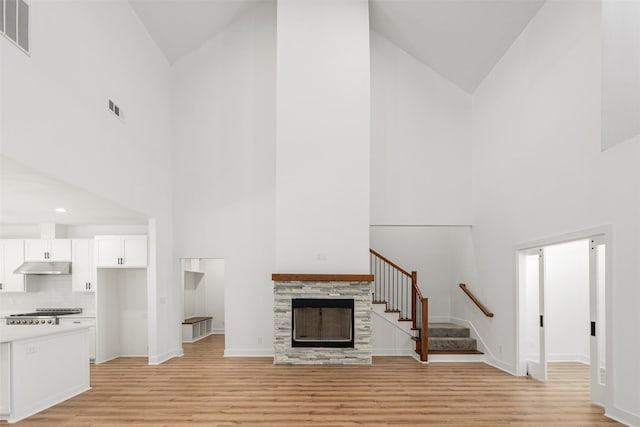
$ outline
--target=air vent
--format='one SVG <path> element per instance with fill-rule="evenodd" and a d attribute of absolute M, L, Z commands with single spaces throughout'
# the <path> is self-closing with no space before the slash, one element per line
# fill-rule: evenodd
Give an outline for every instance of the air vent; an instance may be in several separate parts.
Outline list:
<path fill-rule="evenodd" d="M 17 45 L 24 52 L 28 53 L 30 48 L 29 40 L 30 32 L 29 5 L 25 0 L 0 0 L 0 33 Z"/>
<path fill-rule="evenodd" d="M 108 107 L 111 112 L 118 117 L 118 118 L 123 119 L 122 112 L 121 108 L 112 100 L 110 98 L 108 101 Z"/>

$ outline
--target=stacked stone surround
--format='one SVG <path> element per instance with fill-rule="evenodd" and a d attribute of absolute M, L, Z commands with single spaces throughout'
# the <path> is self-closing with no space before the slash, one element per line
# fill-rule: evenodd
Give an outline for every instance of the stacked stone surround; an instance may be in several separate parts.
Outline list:
<path fill-rule="evenodd" d="M 358 364 L 367 365 L 371 364 L 372 356 L 371 335 L 372 331 L 371 308 L 371 282 L 323 282 L 301 281 L 275 281 L 274 286 L 274 364 Z M 292 302 L 293 298 L 354 299 L 354 348 L 298 347 L 292 347 Z"/>

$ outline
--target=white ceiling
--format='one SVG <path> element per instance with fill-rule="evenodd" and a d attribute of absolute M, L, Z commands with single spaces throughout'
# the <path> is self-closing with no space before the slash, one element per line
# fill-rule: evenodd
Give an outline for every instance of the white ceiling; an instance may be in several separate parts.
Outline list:
<path fill-rule="evenodd" d="M 466 91 L 472 93 L 504 54 L 544 3 L 544 0 L 370 0 L 370 11 L 371 27 L 376 31 L 431 68 Z"/>
<path fill-rule="evenodd" d="M 53 223 L 67 225 L 118 225 L 127 224 L 136 225 L 147 224 L 147 217 L 143 215 L 96 196 L 86 191 L 66 184 L 34 171 L 0 155 L 0 225 L 29 225 L 45 223 Z M 67 208 L 67 213 L 58 213 L 54 211 L 59 207 Z"/>
<path fill-rule="evenodd" d="M 545 0 L 370 0 L 371 27 L 376 31 L 434 70 L 471 94 L 503 55 L 543 4 Z M 153 39 L 164 53 L 171 64 L 200 46 L 227 26 L 242 12 L 263 0 L 128 0 Z"/>
<path fill-rule="evenodd" d="M 234 18 L 248 8 L 260 2 L 260 0 L 129 0 L 129 2 L 150 35 L 163 52 L 172 65 L 188 53 L 196 49 L 232 22 Z"/>

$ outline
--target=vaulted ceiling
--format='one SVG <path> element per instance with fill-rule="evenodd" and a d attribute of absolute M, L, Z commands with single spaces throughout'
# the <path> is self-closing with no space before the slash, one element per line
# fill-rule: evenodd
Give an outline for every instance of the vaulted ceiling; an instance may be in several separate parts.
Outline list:
<path fill-rule="evenodd" d="M 248 8 L 260 2 L 260 0 L 129 0 L 129 2 L 153 39 L 172 65 L 188 53 L 196 49 L 216 34 L 220 32 L 240 14 Z"/>
<path fill-rule="evenodd" d="M 500 59 L 544 3 L 544 0 L 370 0 L 371 27 L 376 31 L 431 68 L 466 91 L 472 93 Z"/>
<path fill-rule="evenodd" d="M 543 4 L 545 0 L 370 0 L 371 28 L 467 92 L 472 93 L 519 35 Z M 207 41 L 225 28 L 241 13 L 260 2 L 274 0 L 129 0 L 132 7 L 168 60 L 172 64 Z"/>

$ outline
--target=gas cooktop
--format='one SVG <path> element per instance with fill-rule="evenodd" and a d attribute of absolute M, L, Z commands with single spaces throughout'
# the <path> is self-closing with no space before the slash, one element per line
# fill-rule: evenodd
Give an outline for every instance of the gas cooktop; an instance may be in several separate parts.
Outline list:
<path fill-rule="evenodd" d="M 46 324 L 58 324 L 59 322 L 58 316 L 83 313 L 81 308 L 39 308 L 34 312 L 17 314 L 11 315 L 6 318 L 6 325 L 23 325 Z"/>

